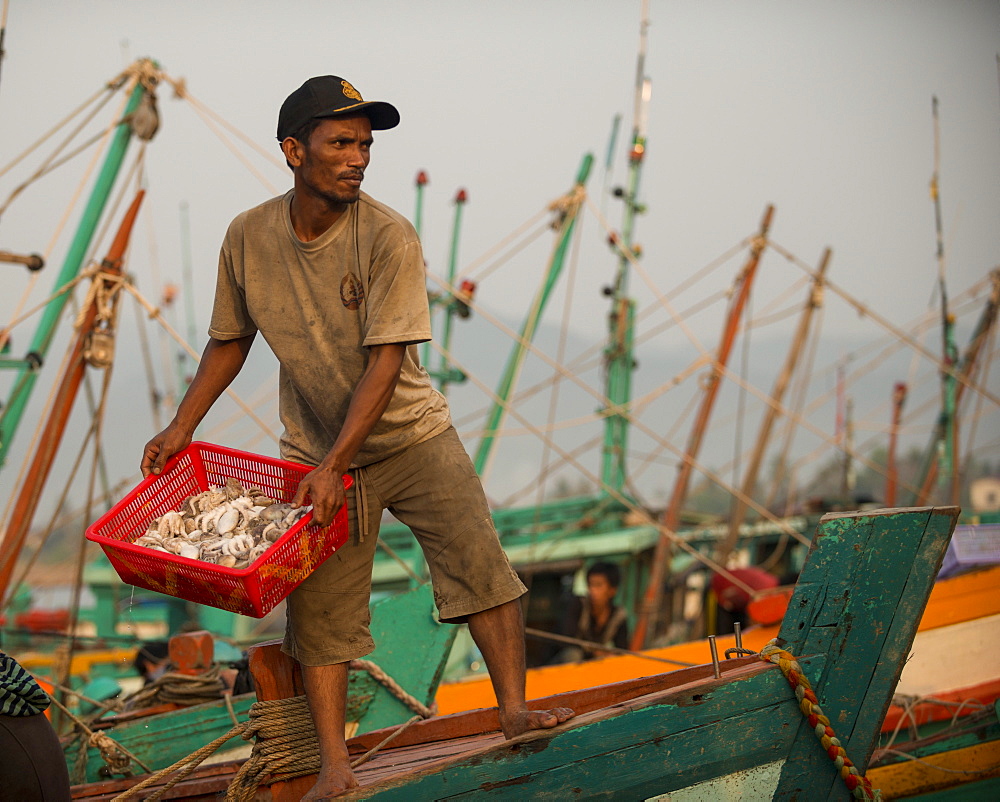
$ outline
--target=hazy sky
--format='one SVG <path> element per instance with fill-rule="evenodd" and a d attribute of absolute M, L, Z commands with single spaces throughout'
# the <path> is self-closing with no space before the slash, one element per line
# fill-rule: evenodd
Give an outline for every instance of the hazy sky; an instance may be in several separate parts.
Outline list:
<path fill-rule="evenodd" d="M 956 297 L 1000 262 L 1000 96 L 996 55 L 1000 48 L 1000 2 L 732 2 L 652 0 L 646 72 L 652 81 L 647 154 L 639 193 L 649 212 L 636 223 L 645 268 L 661 291 L 668 291 L 756 230 L 766 204 L 776 205 L 772 239 L 811 265 L 831 246 L 830 279 L 902 327 L 929 308 L 937 278 L 933 208 L 927 191 L 933 168 L 932 95 L 940 98 L 941 184 L 949 292 Z M 584 152 L 596 155 L 589 193 L 617 226 L 621 210 L 601 189 L 624 180 L 639 29 L 639 0 L 506 0 L 502 2 L 259 2 L 124 1 L 38 2 L 11 0 L 0 84 L 0 163 L 5 164 L 140 55 L 153 57 L 171 77 L 183 78 L 192 96 L 277 156 L 274 121 L 283 97 L 311 75 L 333 73 L 349 79 L 367 99 L 391 100 L 401 111 L 402 125 L 378 135 L 364 189 L 410 216 L 414 207 L 413 179 L 419 169 L 430 174 L 424 214 L 424 242 L 430 272 L 445 273 L 454 191 L 468 188 L 459 265 L 475 259 L 569 188 Z M 290 185 L 288 173 L 244 148 L 273 188 L 251 175 L 190 108 L 162 85 L 159 102 L 162 123 L 145 159 L 149 196 L 130 265 L 142 289 L 155 299 L 163 280 L 180 282 L 181 242 L 178 206 L 189 204 L 200 337 L 207 326 L 218 246 L 231 217 Z M 81 168 L 74 164 L 30 187 L 0 219 L 0 249 L 45 251 Z M 607 305 L 598 288 L 612 277 L 615 263 L 596 218 L 588 213 L 576 277 L 578 313 L 569 326 L 579 338 L 602 338 Z M 543 267 L 550 241 L 544 240 L 504 271 L 482 279 L 478 299 L 491 313 L 520 320 Z M 832 298 L 824 331 L 847 350 L 886 333 Z M 762 263 L 756 308 L 762 309 L 803 274 L 771 252 Z M 22 269 L 2 267 L 7 279 L 0 320 L 6 320 L 27 279 Z M 729 285 L 743 253 L 694 291 L 706 295 Z M 615 114 L 624 114 L 611 177 L 605 174 L 605 153 Z M 714 345 L 722 319 L 717 312 L 694 322 L 702 342 Z M 646 347 L 665 353 L 688 344 L 677 329 Z M 0 179 L 0 203 L 27 174 L 20 167 Z M 633 277 L 640 308 L 655 303 L 655 293 Z M 136 457 L 150 423 L 129 429 Z M 785 337 L 795 323 L 790 316 L 762 336 Z M 52 250 L 52 275 L 65 250 L 65 234 Z M 960 320 L 963 343 L 978 307 Z M 50 291 L 53 277 L 41 278 L 35 299 Z"/>

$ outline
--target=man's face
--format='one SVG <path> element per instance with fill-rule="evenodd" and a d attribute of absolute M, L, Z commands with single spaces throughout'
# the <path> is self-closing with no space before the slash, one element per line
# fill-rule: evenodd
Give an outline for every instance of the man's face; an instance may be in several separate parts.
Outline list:
<path fill-rule="evenodd" d="M 297 187 L 334 205 L 354 203 L 358 200 L 361 184 L 370 159 L 370 149 L 373 141 L 370 122 L 365 115 L 323 119 L 310 136 L 308 143 L 300 143 L 293 150 L 299 161 L 290 161 L 296 169 Z"/>
<path fill-rule="evenodd" d="M 614 598 L 618 589 L 614 587 L 603 574 L 595 573 L 587 577 L 588 595 L 592 605 L 600 607 L 604 607 L 610 603 Z"/>

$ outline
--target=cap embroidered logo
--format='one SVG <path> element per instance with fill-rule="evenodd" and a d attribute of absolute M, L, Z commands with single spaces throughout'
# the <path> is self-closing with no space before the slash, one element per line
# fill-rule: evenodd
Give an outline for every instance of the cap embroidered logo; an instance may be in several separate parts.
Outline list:
<path fill-rule="evenodd" d="M 342 80 L 343 92 L 344 95 L 349 98 L 360 102 L 364 100 L 361 95 L 347 80 Z"/>

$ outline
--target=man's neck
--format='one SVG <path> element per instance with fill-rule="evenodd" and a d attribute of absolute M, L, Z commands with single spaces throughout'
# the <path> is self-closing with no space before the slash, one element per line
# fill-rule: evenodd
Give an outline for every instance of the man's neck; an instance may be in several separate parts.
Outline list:
<path fill-rule="evenodd" d="M 328 230 L 342 215 L 348 207 L 347 203 L 334 204 L 324 199 L 314 197 L 306 193 L 296 191 L 292 197 L 289 211 L 293 229 L 297 237 L 304 242 L 315 240 Z"/>

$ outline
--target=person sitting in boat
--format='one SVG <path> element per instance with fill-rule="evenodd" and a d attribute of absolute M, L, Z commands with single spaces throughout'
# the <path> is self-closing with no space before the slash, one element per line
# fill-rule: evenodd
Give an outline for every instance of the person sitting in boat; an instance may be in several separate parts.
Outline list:
<path fill-rule="evenodd" d="M 382 511 L 387 508 L 414 531 L 427 559 L 441 621 L 468 624 L 495 685 L 502 731 L 509 738 L 531 729 L 554 727 L 574 714 L 566 708 L 530 712 L 525 703 L 524 637 L 520 598 L 526 591 L 501 548 L 480 480 L 452 424 L 448 404 L 419 363 L 417 344 L 432 338 L 423 255 L 415 229 L 403 216 L 360 191 L 371 157 L 372 131 L 395 128 L 400 114 L 390 103 L 366 101 L 348 81 L 329 75 L 309 79 L 283 102 L 276 135 L 293 177 L 293 189 L 241 214 L 231 223 L 222 247 L 209 341 L 197 372 L 169 426 L 146 445 L 141 464 L 143 475 L 160 472 L 168 458 L 189 445 L 196 427 L 241 369 L 259 330 L 280 363 L 279 413 L 284 429 L 280 445 L 282 458 L 316 466 L 301 482 L 292 506 L 312 502 L 315 521 L 326 526 L 346 504 L 350 540 L 288 596 L 284 651 L 302 664 L 305 689 L 319 740 L 322 769 L 306 800 L 320 799 L 356 785 L 344 739 L 348 662 L 375 648 L 368 627 L 372 569 Z M 341 477 L 349 472 L 355 481 L 347 495 Z"/>
<path fill-rule="evenodd" d="M 143 679 L 145 685 L 152 683 L 165 673 L 170 663 L 168 642 L 160 640 L 141 642 L 132 665 L 136 671 Z"/>
<path fill-rule="evenodd" d="M 71 799 L 70 784 L 67 766 L 57 735 L 44 712 L 50 704 L 49 696 L 34 679 L 13 657 L 0 651 L 0 765 L 0 799 L 19 800 L 37 800 L 41 802 L 67 802 Z"/>
<path fill-rule="evenodd" d="M 564 634 L 577 639 L 602 646 L 627 649 L 629 642 L 627 615 L 626 609 L 613 603 L 620 585 L 620 571 L 617 565 L 607 562 L 597 562 L 587 570 L 587 595 L 583 597 L 574 596 L 568 608 L 567 623 Z M 607 655 L 608 651 L 578 644 L 565 646 L 551 662 L 556 663 L 577 662 Z"/>

